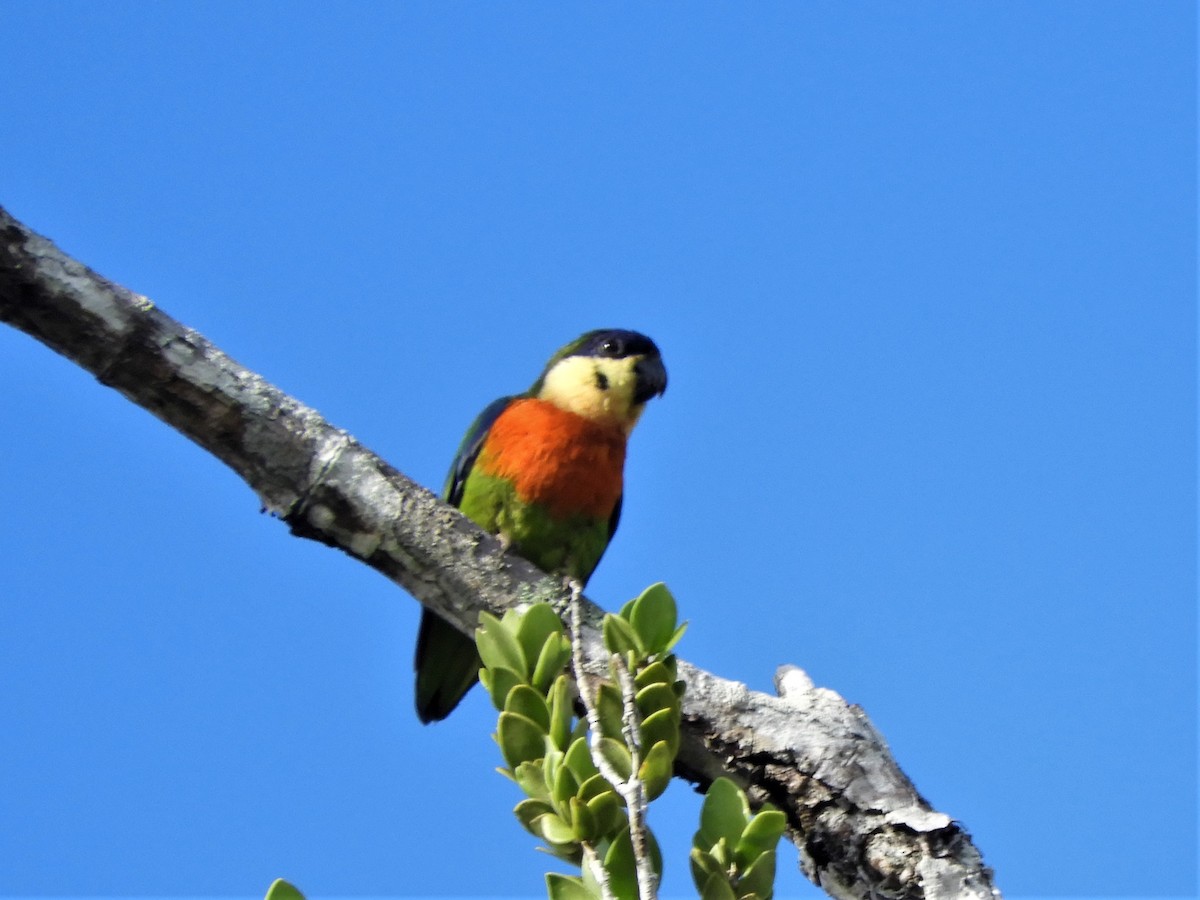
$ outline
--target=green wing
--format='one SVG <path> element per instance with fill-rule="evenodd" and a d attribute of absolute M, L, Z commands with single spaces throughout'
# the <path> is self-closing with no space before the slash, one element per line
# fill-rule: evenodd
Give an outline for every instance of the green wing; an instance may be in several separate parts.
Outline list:
<path fill-rule="evenodd" d="M 478 679 L 480 663 L 473 641 L 435 613 L 425 608 L 422 613 L 415 653 L 414 666 L 416 671 L 415 696 L 417 715 L 424 724 L 447 717 Z M 443 499 L 456 507 L 461 505 L 465 482 L 493 423 L 515 397 L 502 397 L 486 407 L 468 430 L 453 461 L 443 492 Z"/>
<path fill-rule="evenodd" d="M 517 397 L 510 396 L 500 398 L 487 406 L 471 425 L 457 451 L 443 489 L 443 500 L 457 508 L 461 505 L 463 488 L 467 477 L 493 424 L 500 415 Z"/>

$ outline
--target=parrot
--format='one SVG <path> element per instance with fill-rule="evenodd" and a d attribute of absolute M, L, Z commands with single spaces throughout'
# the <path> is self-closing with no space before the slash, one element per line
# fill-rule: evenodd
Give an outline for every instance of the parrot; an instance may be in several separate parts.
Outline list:
<path fill-rule="evenodd" d="M 443 490 L 443 499 L 509 548 L 543 570 L 584 586 L 599 562 L 619 523 L 623 499 L 623 472 L 627 441 L 649 400 L 666 392 L 667 374 L 659 349 L 649 337 L 631 330 L 603 329 L 586 332 L 554 353 L 533 385 L 525 393 L 502 397 L 486 407 L 469 428 L 454 459 Z M 429 609 L 423 609 L 414 659 L 416 708 L 419 719 L 425 724 L 446 718 L 477 680 L 480 663 L 473 641 Z"/>

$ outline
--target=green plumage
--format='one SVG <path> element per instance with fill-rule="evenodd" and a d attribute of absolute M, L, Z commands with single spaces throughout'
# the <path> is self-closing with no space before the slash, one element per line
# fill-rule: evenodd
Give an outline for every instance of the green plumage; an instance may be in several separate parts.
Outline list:
<path fill-rule="evenodd" d="M 602 519 L 579 514 L 556 520 L 545 508 L 521 502 L 510 481 L 473 471 L 467 482 L 459 508 L 470 519 L 491 533 L 519 536 L 513 548 L 522 556 L 545 571 L 560 573 L 586 583 L 602 556 L 616 527 L 615 517 Z"/>

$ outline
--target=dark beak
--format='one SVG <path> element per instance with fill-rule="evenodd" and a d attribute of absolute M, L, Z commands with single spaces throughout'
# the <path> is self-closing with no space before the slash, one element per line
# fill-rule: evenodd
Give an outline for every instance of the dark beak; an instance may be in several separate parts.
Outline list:
<path fill-rule="evenodd" d="M 635 363 L 634 370 L 636 381 L 634 400 L 636 404 L 643 404 L 652 398 L 664 394 L 667 386 L 667 373 L 660 357 L 655 355 L 641 358 Z"/>

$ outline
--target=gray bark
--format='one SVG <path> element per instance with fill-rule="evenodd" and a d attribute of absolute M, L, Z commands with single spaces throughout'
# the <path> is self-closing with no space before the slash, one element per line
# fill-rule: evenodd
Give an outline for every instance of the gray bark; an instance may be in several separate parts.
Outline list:
<path fill-rule="evenodd" d="M 300 536 L 320 541 L 370 565 L 470 634 L 482 609 L 494 612 L 535 599 L 563 599 L 564 585 L 522 559 L 503 553 L 497 541 L 309 408 L 228 357 L 198 333 L 171 319 L 148 299 L 104 279 L 19 223 L 0 207 L 0 318 L 64 355 L 225 462 L 257 493 L 264 507 Z M 772 697 L 683 663 L 679 673 L 686 682 L 684 736 L 676 773 L 703 789 L 718 775 L 731 776 L 758 801 L 768 800 L 787 813 L 805 875 L 835 898 L 999 898 L 992 876 L 963 826 L 931 808 L 903 773 L 863 712 L 828 689 L 815 688 L 801 670 L 784 666 L 776 678 L 781 697 Z M 585 641 L 596 651 L 600 610 L 585 601 Z"/>

